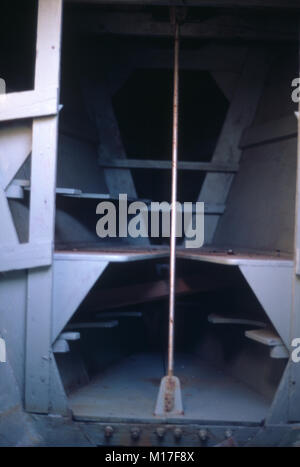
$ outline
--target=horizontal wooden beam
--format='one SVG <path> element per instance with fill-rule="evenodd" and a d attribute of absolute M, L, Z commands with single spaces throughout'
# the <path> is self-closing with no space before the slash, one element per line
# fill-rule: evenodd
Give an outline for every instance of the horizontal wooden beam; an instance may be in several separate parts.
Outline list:
<path fill-rule="evenodd" d="M 148 302 L 149 301 L 165 299 L 169 294 L 169 285 L 167 279 L 145 283 L 106 289 L 93 292 L 90 297 L 85 301 L 84 308 L 87 311 L 97 311 Z M 221 286 L 226 287 L 231 283 L 227 280 L 221 283 L 214 278 L 210 277 L 204 277 L 197 275 L 192 275 L 176 279 L 176 294 L 181 295 L 213 290 Z"/>
<path fill-rule="evenodd" d="M 181 26 L 180 33 L 182 37 L 191 38 L 214 39 L 214 38 L 227 39 L 264 40 L 287 41 L 295 41 L 297 38 L 297 21 L 295 17 L 275 17 L 269 18 L 267 23 L 264 17 L 257 16 L 253 17 L 226 14 L 213 17 L 206 20 L 186 22 Z M 97 34 L 111 34 L 133 36 L 142 36 L 173 37 L 173 29 L 170 22 L 155 19 L 151 14 L 138 12 L 134 13 L 122 12 L 106 12 L 100 11 L 98 14 L 93 11 L 84 13 L 84 21 L 82 21 L 82 13 L 74 16 L 75 21 L 74 26 L 82 32 Z"/>
<path fill-rule="evenodd" d="M 281 339 L 278 334 L 275 333 L 272 329 L 266 328 L 266 329 L 245 330 L 245 336 L 252 340 L 258 342 L 267 346 L 271 346 L 282 345 L 283 343 Z"/>
<path fill-rule="evenodd" d="M 0 272 L 15 270 L 36 268 L 42 266 L 49 266 L 52 262 L 52 245 L 47 243 L 39 244 L 24 243 L 24 244 L 13 244 L 0 247 Z"/>
<path fill-rule="evenodd" d="M 168 6 L 174 5 L 181 6 L 215 7 L 234 8 L 238 7 L 240 8 L 279 9 L 299 9 L 300 7 L 298 0 L 183 0 L 112 0 L 66 0 L 66 3 L 85 4 L 89 4 L 132 5 L 145 5 Z"/>
<path fill-rule="evenodd" d="M 132 159 L 125 159 L 117 158 L 119 159 L 100 160 L 100 166 L 105 167 L 115 168 L 134 169 L 157 169 L 162 170 L 167 169 L 171 169 L 171 161 L 167 160 L 154 160 Z M 216 172 L 229 172 L 233 173 L 238 171 L 238 164 L 232 164 L 234 163 L 227 164 L 204 162 L 184 162 L 180 161 L 182 162 L 178 162 L 178 170 L 191 170 L 195 171 Z"/>
<path fill-rule="evenodd" d="M 0 95 L 0 121 L 7 121 L 17 119 L 33 118 L 58 114 L 58 93 L 57 89 L 49 87 L 49 88 L 41 90 L 26 91 L 22 92 L 4 94 Z"/>
<path fill-rule="evenodd" d="M 294 114 L 274 120 L 268 121 L 262 124 L 253 126 L 246 128 L 243 134 L 241 139 L 240 146 L 242 149 L 253 146 L 263 144 L 270 143 L 284 139 L 295 137 L 297 137 L 297 119 Z"/>

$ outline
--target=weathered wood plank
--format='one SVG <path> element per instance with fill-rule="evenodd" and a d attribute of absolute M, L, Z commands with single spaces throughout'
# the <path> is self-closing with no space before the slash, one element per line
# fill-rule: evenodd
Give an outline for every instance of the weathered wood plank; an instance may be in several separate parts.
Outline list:
<path fill-rule="evenodd" d="M 103 167 L 117 168 L 144 169 L 171 169 L 171 161 L 169 160 L 130 159 L 126 159 L 114 158 L 115 159 L 105 160 L 101 159 L 99 164 Z M 233 163 L 229 164 L 219 163 L 193 162 L 184 162 L 180 161 L 182 162 L 178 162 L 178 170 L 186 170 L 214 172 L 238 172 L 238 164 Z"/>
<path fill-rule="evenodd" d="M 0 247 L 0 272 L 32 268 L 36 268 L 42 266 L 50 265 L 52 261 L 52 247 L 48 244 L 34 244 L 34 245 L 26 243 L 24 244 L 19 244 L 15 244 L 5 245 Z"/>
<path fill-rule="evenodd" d="M 282 345 L 283 343 L 280 337 L 270 329 L 257 329 L 255 330 L 249 330 L 245 331 L 245 336 L 251 339 L 267 346 L 273 346 Z"/>
<path fill-rule="evenodd" d="M 43 241 L 53 243 L 54 227 L 55 192 L 56 176 L 56 161 L 57 139 L 57 117 L 47 117 L 34 121 L 33 127 L 33 139 L 31 169 L 31 188 L 30 205 L 29 228 L 29 241 L 33 243 Z"/>
<path fill-rule="evenodd" d="M 209 323 L 216 324 L 229 324 L 244 325 L 257 326 L 261 328 L 262 328 L 266 327 L 266 323 L 261 321 L 257 321 L 253 319 L 251 319 L 251 317 L 244 318 L 246 317 L 229 316 L 216 313 L 210 313 L 207 318 Z"/>
<path fill-rule="evenodd" d="M 17 119 L 39 117 L 50 115 L 54 115 L 58 113 L 58 109 L 57 88 L 50 87 L 47 89 L 43 89 L 13 93 L 11 93 L 0 95 L 0 121 L 7 121 Z"/>
<path fill-rule="evenodd" d="M 25 405 L 27 410 L 32 412 L 47 413 L 49 409 L 49 400 L 51 383 L 50 378 L 50 364 L 52 356 L 51 340 L 53 272 L 51 266 L 35 269 L 31 269 L 28 273 L 28 301 L 27 305 L 26 358 Z M 29 240 L 33 245 L 43 241 L 52 253 L 54 236 L 55 197 L 56 175 L 57 140 L 58 116 L 42 118 L 33 121 L 33 131 L 31 173 L 31 186 L 29 232 Z M 37 48 L 35 75 L 35 89 L 41 91 L 47 89 L 54 90 L 57 96 L 59 85 L 60 54 L 62 13 L 62 0 L 39 0 L 37 36 Z M 55 401 L 51 402 L 55 407 Z"/>
<path fill-rule="evenodd" d="M 38 28 L 37 31 L 36 56 L 35 73 L 35 90 L 50 89 L 59 89 L 60 65 L 61 36 L 62 16 L 62 0 L 39 0 Z"/>

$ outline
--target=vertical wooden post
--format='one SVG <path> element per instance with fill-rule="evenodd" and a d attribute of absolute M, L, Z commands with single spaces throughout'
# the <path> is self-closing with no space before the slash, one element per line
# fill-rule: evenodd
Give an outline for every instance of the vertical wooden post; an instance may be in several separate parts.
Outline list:
<path fill-rule="evenodd" d="M 28 270 L 28 290 L 27 313 L 25 377 L 25 404 L 26 410 L 40 413 L 47 413 L 49 408 L 50 365 L 51 351 L 52 296 L 52 266 Z M 53 246 L 54 240 L 57 139 L 58 115 L 42 118 L 33 120 L 33 133 L 31 171 L 31 183 L 29 233 L 29 242 Z M 35 90 L 54 88 L 59 93 L 60 52 L 62 13 L 62 0 L 39 0 L 36 54 L 35 83 Z"/>
<path fill-rule="evenodd" d="M 292 344 L 293 338 L 300 338 L 300 276 L 299 265 L 300 257 L 299 259 L 300 251 L 300 121 L 298 117 L 298 134 L 297 157 L 297 170 L 296 193 L 295 227 L 294 259 L 295 261 L 295 272 L 293 288 L 293 297 L 290 338 Z M 300 421 L 300 362 L 296 363 L 291 360 L 289 363 L 290 365 L 289 392 L 289 421 Z M 298 50 L 298 54 L 300 55 L 300 50 Z"/>

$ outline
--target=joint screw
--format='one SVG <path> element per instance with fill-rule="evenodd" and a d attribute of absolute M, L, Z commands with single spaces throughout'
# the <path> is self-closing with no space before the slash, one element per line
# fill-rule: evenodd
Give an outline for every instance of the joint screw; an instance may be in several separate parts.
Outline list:
<path fill-rule="evenodd" d="M 161 427 L 158 427 L 156 430 L 156 434 L 158 438 L 162 440 L 164 438 L 165 434 L 165 428 Z"/>
<path fill-rule="evenodd" d="M 225 431 L 225 436 L 227 439 L 232 437 L 233 434 L 231 430 L 229 429 Z"/>
<path fill-rule="evenodd" d="M 179 441 L 180 440 L 182 436 L 182 432 L 181 428 L 175 428 L 174 431 L 174 436 L 177 441 Z"/>
<path fill-rule="evenodd" d="M 114 431 L 113 427 L 109 426 L 106 426 L 104 431 L 105 435 L 105 437 L 109 439 L 110 438 L 111 438 L 114 432 Z"/>
<path fill-rule="evenodd" d="M 206 429 L 201 429 L 198 434 L 199 434 L 199 437 L 201 441 L 206 441 L 208 437 L 208 433 Z"/>
<path fill-rule="evenodd" d="M 136 440 L 135 441 L 139 439 L 140 437 L 141 432 L 139 428 L 137 427 L 133 427 L 131 430 L 131 436 L 132 440 Z"/>

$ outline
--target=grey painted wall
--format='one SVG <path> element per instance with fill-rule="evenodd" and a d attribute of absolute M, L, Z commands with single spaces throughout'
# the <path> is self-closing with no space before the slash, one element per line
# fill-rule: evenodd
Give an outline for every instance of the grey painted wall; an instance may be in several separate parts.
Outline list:
<path fill-rule="evenodd" d="M 7 357 L 7 363 L 3 364 L 0 363 L 0 413 L 5 411 L 21 403 L 21 395 L 24 389 L 24 366 L 25 344 L 25 326 L 27 275 L 26 271 L 18 271 L 0 274 L 0 327 L 1 337 L 5 339 L 6 343 Z"/>
<path fill-rule="evenodd" d="M 215 235 L 215 243 L 219 245 L 230 245 L 255 249 L 293 251 L 294 227 L 297 139 L 291 138 L 279 142 L 257 146 L 244 150 L 241 160 L 239 173 L 235 177 L 227 201 L 226 211 L 220 220 Z M 295 51 L 284 49 L 279 52 L 269 74 L 259 105 L 253 125 L 260 124 L 292 114 L 296 110 L 296 106 L 291 99 L 291 80 L 297 76 L 297 55 Z"/>
<path fill-rule="evenodd" d="M 96 193 L 108 193 L 104 178 L 103 171 L 99 166 L 97 162 L 97 149 L 95 144 L 72 137 L 60 134 L 59 138 L 57 170 L 57 186 L 60 187 L 81 189 L 83 192 Z"/>

